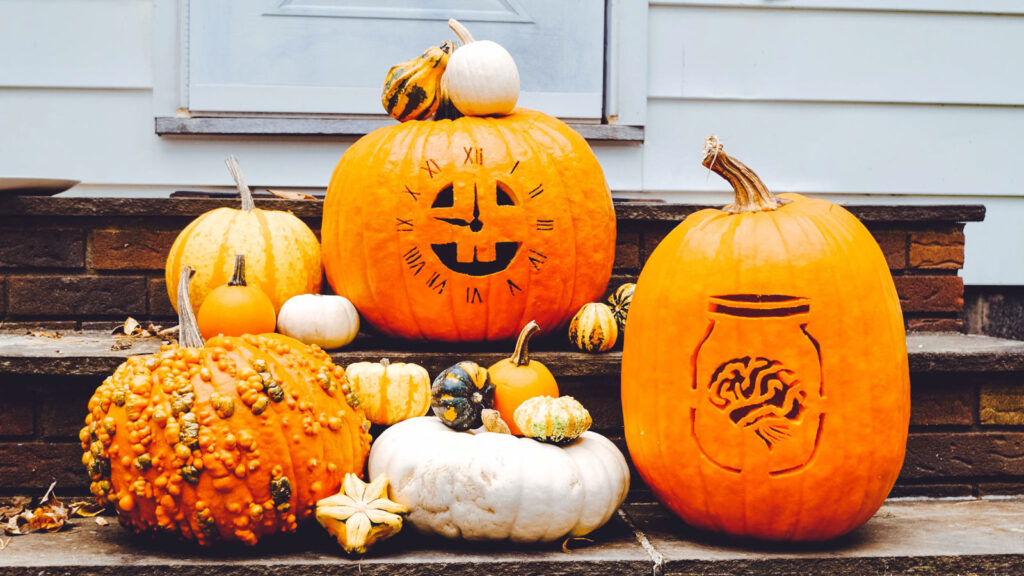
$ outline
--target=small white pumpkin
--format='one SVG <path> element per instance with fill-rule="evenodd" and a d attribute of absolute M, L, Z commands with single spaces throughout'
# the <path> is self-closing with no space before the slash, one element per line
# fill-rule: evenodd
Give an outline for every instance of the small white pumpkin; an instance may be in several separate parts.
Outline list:
<path fill-rule="evenodd" d="M 392 479 L 392 499 L 411 510 L 406 520 L 422 532 L 469 540 L 511 541 L 521 543 L 549 542 L 588 534 L 606 523 L 625 499 L 629 486 L 629 470 L 624 456 L 608 439 L 594 432 L 585 432 L 576 441 L 561 447 L 515 436 L 482 431 L 458 432 L 447 427 L 437 418 L 421 417 L 403 421 L 384 431 L 372 444 L 368 465 L 371 478 L 383 473 Z"/>
<path fill-rule="evenodd" d="M 358 312 L 352 303 L 344 296 L 305 294 L 292 297 L 283 304 L 278 315 L 277 324 L 279 332 L 307 344 L 315 344 L 324 349 L 338 348 L 349 344 L 357 335 L 360 325 Z"/>
<path fill-rule="evenodd" d="M 504 115 L 514 111 L 520 92 L 520 80 L 517 67 L 511 54 L 501 45 L 489 40 L 476 41 L 466 28 L 456 20 L 450 19 L 449 25 L 462 42 L 462 46 L 457 48 L 450 57 L 442 81 L 442 92 L 446 92 L 453 105 L 464 115 L 471 116 Z"/>

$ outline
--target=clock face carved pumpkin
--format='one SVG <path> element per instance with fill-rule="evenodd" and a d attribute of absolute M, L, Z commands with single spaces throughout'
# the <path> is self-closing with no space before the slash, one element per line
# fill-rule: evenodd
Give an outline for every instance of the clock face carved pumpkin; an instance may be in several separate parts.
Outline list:
<path fill-rule="evenodd" d="M 585 140 L 559 120 L 539 112 L 519 109 L 507 116 L 433 121 L 413 121 L 376 130 L 351 146 L 336 167 L 325 202 L 322 235 L 326 274 L 334 290 L 350 299 L 368 322 L 384 333 L 405 338 L 450 341 L 500 340 L 514 337 L 530 318 L 552 329 L 565 325 L 579 307 L 600 297 L 610 277 L 615 245 L 615 215 L 602 171 Z"/>

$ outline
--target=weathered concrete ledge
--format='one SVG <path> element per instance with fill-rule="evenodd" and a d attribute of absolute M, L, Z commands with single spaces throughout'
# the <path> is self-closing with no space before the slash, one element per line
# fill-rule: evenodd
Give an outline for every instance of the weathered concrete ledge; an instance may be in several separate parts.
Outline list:
<path fill-rule="evenodd" d="M 153 338 L 119 338 L 102 331 L 69 331 L 55 337 L 0 331 L 0 374 L 21 375 L 99 376 L 110 374 L 127 356 L 153 353 L 159 349 L 160 340 Z M 911 333 L 907 337 L 910 372 L 995 372 L 1024 371 L 1024 342 L 983 336 L 954 333 Z M 346 365 L 357 361 L 376 361 L 386 357 L 393 361 L 415 362 L 435 374 L 461 360 L 471 359 L 483 365 L 489 365 L 509 356 L 510 352 L 505 345 L 467 346 L 411 343 L 360 338 L 349 347 L 330 352 L 336 362 Z M 590 377 L 619 375 L 621 361 L 621 349 L 599 354 L 546 349 L 542 340 L 531 352 L 531 356 L 547 365 L 557 377 Z"/>
<path fill-rule="evenodd" d="M 7 549 L 0 552 L 0 572 L 7 576 L 143 575 L 147 576 L 324 575 L 345 574 L 407 576 L 423 574 L 472 575 L 486 574 L 626 575 L 663 576 L 679 574 L 762 575 L 828 574 L 838 576 L 917 573 L 937 575 L 988 574 L 1019 574 L 1024 566 L 1024 499 L 948 501 L 894 501 L 887 503 L 871 521 L 844 538 L 826 544 L 796 545 L 739 542 L 694 531 L 657 504 L 630 504 L 602 530 L 591 535 L 595 543 L 573 543 L 571 555 L 560 551 L 557 544 L 535 547 L 503 545 L 473 545 L 423 537 L 407 530 L 357 562 L 346 558 L 324 532 L 313 526 L 296 535 L 248 549 L 208 551 L 168 542 L 158 543 L 133 538 L 115 524 L 97 526 L 92 519 L 75 519 L 73 527 L 57 534 L 33 534 L 12 539 Z"/>
<path fill-rule="evenodd" d="M 128 198 L 48 197 L 16 196 L 0 199 L 0 216 L 64 216 L 87 217 L 193 217 L 219 207 L 237 207 L 239 200 L 232 198 Z M 948 222 L 974 222 L 984 220 L 985 209 L 983 205 L 903 205 L 899 206 L 851 205 L 846 207 L 866 224 Z M 619 221 L 664 222 L 678 222 L 693 212 L 713 206 L 708 205 L 626 201 L 614 204 Z M 257 197 L 257 205 L 262 208 L 289 211 L 302 218 L 321 218 L 323 200 L 286 200 L 269 197 Z"/>

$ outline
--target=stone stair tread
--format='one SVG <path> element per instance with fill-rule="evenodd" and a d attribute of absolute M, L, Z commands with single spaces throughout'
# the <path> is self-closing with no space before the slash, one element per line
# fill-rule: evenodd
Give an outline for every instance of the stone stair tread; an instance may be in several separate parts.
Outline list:
<path fill-rule="evenodd" d="M 803 545 L 742 542 L 693 531 L 657 504 L 627 504 L 619 516 L 593 535 L 594 543 L 573 543 L 571 554 L 562 553 L 557 543 L 537 546 L 451 542 L 404 532 L 358 561 L 349 560 L 326 534 L 313 525 L 296 535 L 280 538 L 251 549 L 204 550 L 176 542 L 156 542 L 132 537 L 114 523 L 101 527 L 91 519 L 75 519 L 72 527 L 58 533 L 14 537 L 0 555 L 0 572 L 7 576 L 42 576 L 100 574 L 163 576 L 266 574 L 316 576 L 322 574 L 402 575 L 433 574 L 489 574 L 658 575 L 706 573 L 745 575 L 817 574 L 858 575 L 918 572 L 933 574 L 1019 574 L 1024 570 L 1024 498 L 1001 499 L 888 501 L 867 525 L 832 543 Z"/>
<path fill-rule="evenodd" d="M 153 353 L 159 349 L 160 341 L 155 338 L 118 338 L 103 330 L 63 331 L 59 338 L 45 332 L 28 333 L 23 329 L 16 332 L 0 332 L 0 374 L 21 374 L 99 376 L 108 374 L 129 355 Z M 911 372 L 1015 371 L 1024 369 L 1024 342 L 985 336 L 956 333 L 911 333 L 906 337 Z M 505 344 L 457 345 L 431 343 L 413 343 L 367 337 L 361 337 L 348 347 L 330 352 L 337 362 L 344 364 L 388 357 L 393 361 L 417 362 L 433 374 L 463 359 L 473 359 L 486 366 L 510 355 Z M 531 350 L 531 356 L 547 365 L 556 376 L 605 376 L 618 374 L 621 361 L 621 349 L 601 354 L 588 354 L 561 349 L 565 344 L 550 340 L 540 340 Z"/>

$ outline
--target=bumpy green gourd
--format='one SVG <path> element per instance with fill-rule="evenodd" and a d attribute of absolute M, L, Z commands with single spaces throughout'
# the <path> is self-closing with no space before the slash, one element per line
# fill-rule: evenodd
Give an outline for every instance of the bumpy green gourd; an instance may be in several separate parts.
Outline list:
<path fill-rule="evenodd" d="M 582 404 L 569 395 L 556 398 L 548 396 L 539 396 L 526 401 L 517 408 L 514 415 L 515 422 L 525 436 L 547 443 L 562 444 L 573 441 L 589 429 L 592 423 L 591 417 Z"/>

